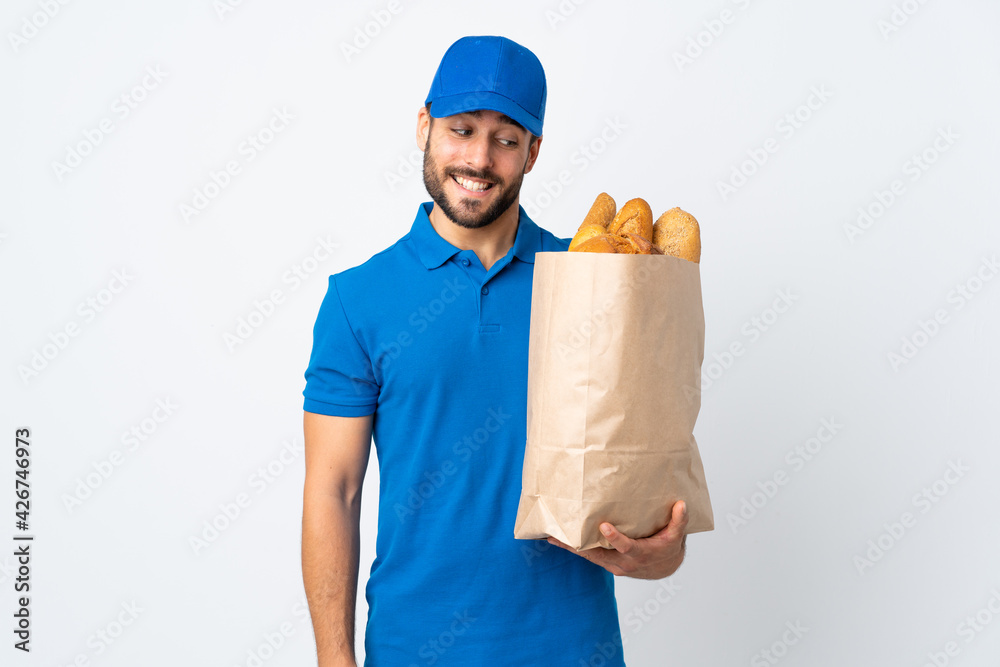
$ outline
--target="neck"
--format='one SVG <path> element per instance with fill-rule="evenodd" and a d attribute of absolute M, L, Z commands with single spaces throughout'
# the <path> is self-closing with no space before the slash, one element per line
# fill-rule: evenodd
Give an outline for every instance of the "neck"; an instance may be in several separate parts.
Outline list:
<path fill-rule="evenodd" d="M 430 222 L 439 235 L 457 248 L 464 250 L 473 250 L 487 272 L 494 263 L 505 256 L 513 245 L 517 232 L 519 216 L 519 204 L 516 200 L 501 216 L 487 226 L 472 229 L 456 224 L 435 204 L 429 215 Z"/>

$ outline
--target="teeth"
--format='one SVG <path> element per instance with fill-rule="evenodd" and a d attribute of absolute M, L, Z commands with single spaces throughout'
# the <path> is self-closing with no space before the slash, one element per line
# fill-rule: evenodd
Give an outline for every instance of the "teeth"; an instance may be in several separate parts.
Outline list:
<path fill-rule="evenodd" d="M 466 179 L 460 176 L 454 176 L 455 180 L 466 189 L 476 192 L 485 190 L 492 185 L 491 184 L 472 181 L 473 180 Z"/>

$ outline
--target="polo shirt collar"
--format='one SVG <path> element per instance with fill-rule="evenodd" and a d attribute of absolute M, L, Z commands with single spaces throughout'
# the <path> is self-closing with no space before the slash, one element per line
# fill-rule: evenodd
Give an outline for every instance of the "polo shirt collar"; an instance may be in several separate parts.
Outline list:
<path fill-rule="evenodd" d="M 441 237 L 434 228 L 429 219 L 429 214 L 433 208 L 433 202 L 423 202 L 418 208 L 418 212 L 409 234 L 410 240 L 420 259 L 427 269 L 436 269 L 461 250 Z M 519 222 L 513 246 L 513 253 L 520 261 L 533 264 L 535 253 L 541 250 L 541 230 L 528 216 L 523 208 L 519 206 Z"/>

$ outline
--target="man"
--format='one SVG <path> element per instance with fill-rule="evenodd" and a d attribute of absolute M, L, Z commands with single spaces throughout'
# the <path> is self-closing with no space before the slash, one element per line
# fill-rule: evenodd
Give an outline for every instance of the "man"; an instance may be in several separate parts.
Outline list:
<path fill-rule="evenodd" d="M 537 226 L 518 204 L 521 181 L 534 165 L 541 145 L 547 86 L 541 64 L 532 52 L 503 37 L 466 37 L 453 44 L 442 59 L 417 122 L 417 144 L 424 152 L 424 181 L 434 203 L 421 204 L 409 233 L 361 265 L 333 275 L 318 316 L 304 394 L 306 463 L 303 527 L 303 572 L 321 666 L 354 665 L 354 614 L 358 576 L 360 497 L 373 435 L 379 463 L 380 481 L 376 553 L 367 586 L 366 665 L 563 666 L 624 665 L 613 574 L 657 579 L 672 574 L 683 560 L 684 504 L 676 503 L 667 528 L 651 538 L 632 540 L 605 524 L 615 549 L 578 552 L 555 542 L 514 540 L 513 529 L 519 496 L 525 440 L 528 328 L 534 255 L 540 251 L 566 251 L 568 242 Z"/>

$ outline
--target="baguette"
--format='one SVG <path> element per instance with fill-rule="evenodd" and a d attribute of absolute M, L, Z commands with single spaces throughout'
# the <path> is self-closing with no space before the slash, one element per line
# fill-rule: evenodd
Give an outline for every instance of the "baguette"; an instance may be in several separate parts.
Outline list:
<path fill-rule="evenodd" d="M 590 225 L 598 225 L 606 229 L 615 216 L 617 206 L 615 200 L 606 193 L 601 192 L 597 197 L 594 203 L 581 224 L 577 231 L 581 230 Z"/>
<path fill-rule="evenodd" d="M 653 221 L 651 208 L 647 202 L 641 198 L 635 198 L 626 202 L 614 217 L 608 227 L 608 232 L 614 234 L 633 233 L 648 239 L 652 239 L 652 233 Z"/>

